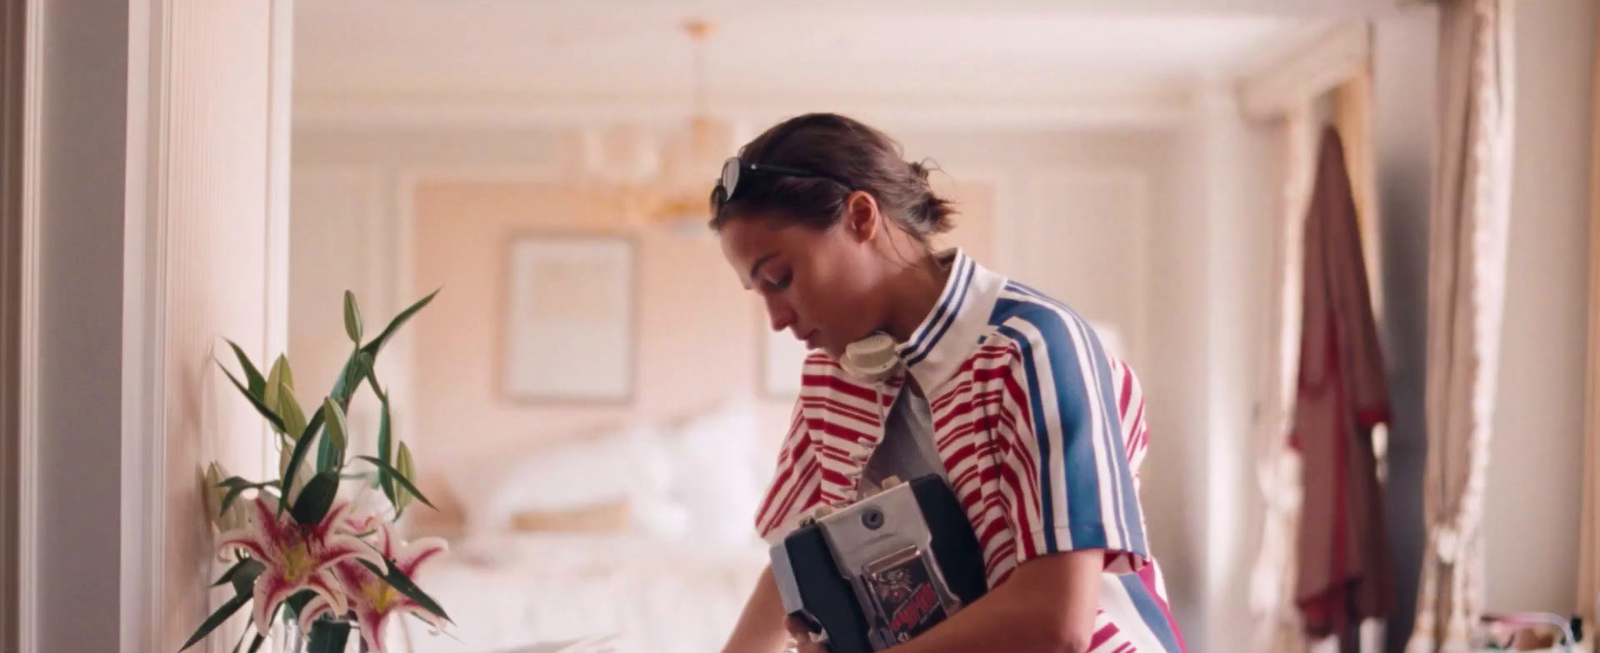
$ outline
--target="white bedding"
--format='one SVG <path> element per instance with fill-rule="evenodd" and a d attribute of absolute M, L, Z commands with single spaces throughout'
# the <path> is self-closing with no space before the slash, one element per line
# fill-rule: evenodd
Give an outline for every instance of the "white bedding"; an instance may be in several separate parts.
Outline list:
<path fill-rule="evenodd" d="M 701 653 L 720 650 L 767 558 L 763 548 L 706 548 L 685 542 L 668 542 L 637 535 L 597 535 L 547 533 L 486 536 L 453 544 L 449 553 L 423 569 L 417 582 L 443 605 L 456 624 L 443 635 L 431 636 L 426 627 L 407 619 L 413 653 L 486 653 L 512 651 L 535 643 L 611 634 L 618 653 Z"/>

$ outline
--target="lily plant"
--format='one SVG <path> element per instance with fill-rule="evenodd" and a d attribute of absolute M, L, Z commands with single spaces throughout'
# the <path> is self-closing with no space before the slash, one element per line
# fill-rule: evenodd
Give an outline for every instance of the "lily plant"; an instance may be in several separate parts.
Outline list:
<path fill-rule="evenodd" d="M 399 313 L 380 334 L 363 344 L 361 313 L 353 293 L 344 293 L 344 327 L 354 347 L 331 391 L 308 420 L 294 394 L 293 374 L 286 356 L 279 356 L 264 376 L 237 344 L 229 342 L 245 378 L 243 382 L 219 362 L 230 381 L 271 426 L 280 454 L 279 477 L 258 482 L 229 474 L 218 462 L 204 472 L 206 513 L 217 531 L 216 546 L 219 559 L 232 564 L 212 587 L 231 585 L 235 595 L 208 617 L 179 651 L 192 647 L 248 604 L 251 608 L 249 626 L 233 650 L 237 653 L 254 630 L 248 653 L 257 652 L 281 614 L 285 623 L 296 625 L 309 653 L 343 653 L 353 628 L 359 628 L 362 651 L 384 652 L 383 629 L 390 616 L 412 614 L 438 631 L 450 622 L 446 611 L 412 581 L 423 564 L 445 550 L 445 542 L 432 537 L 404 544 L 395 535 L 393 526 L 413 500 L 434 507 L 415 485 L 415 466 L 410 449 L 391 436 L 390 397 L 378 380 L 374 366 L 378 354 L 400 328 L 437 295 L 436 291 Z M 364 385 L 379 399 L 380 413 L 376 456 L 348 455 L 349 431 L 346 414 L 353 396 Z M 386 504 L 374 511 L 358 510 L 347 494 L 380 488 Z"/>

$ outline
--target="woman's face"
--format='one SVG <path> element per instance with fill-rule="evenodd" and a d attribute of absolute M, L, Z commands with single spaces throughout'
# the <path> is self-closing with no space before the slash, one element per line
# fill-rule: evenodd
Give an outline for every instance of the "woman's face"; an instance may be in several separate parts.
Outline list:
<path fill-rule="evenodd" d="M 828 229 L 818 230 L 770 216 L 747 216 L 729 221 L 719 230 L 723 253 L 745 287 L 763 297 L 772 330 L 788 330 L 811 349 L 822 349 L 836 358 L 842 355 L 845 346 L 870 334 L 885 321 L 886 307 L 876 291 L 884 275 L 881 257 L 876 255 L 870 229 L 849 218 L 848 214 Z"/>

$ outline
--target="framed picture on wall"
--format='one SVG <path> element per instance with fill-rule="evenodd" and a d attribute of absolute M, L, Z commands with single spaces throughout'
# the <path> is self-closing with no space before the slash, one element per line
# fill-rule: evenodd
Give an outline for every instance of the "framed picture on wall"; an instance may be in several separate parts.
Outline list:
<path fill-rule="evenodd" d="M 508 396 L 518 401 L 626 401 L 632 397 L 634 380 L 634 294 L 635 264 L 633 243 L 626 238 L 599 236 L 521 236 L 511 243 L 503 361 L 503 385 Z"/>

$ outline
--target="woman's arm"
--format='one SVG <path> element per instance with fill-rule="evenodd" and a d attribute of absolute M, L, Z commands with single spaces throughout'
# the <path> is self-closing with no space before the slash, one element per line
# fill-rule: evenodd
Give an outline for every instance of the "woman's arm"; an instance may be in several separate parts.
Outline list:
<path fill-rule="evenodd" d="M 785 613 L 770 564 L 760 576 L 750 597 L 728 641 L 723 648 L 724 653 L 776 653 L 784 648 L 790 638 L 785 626 Z"/>
<path fill-rule="evenodd" d="M 904 644 L 889 649 L 884 653 L 964 653 L 981 650 L 1080 653 L 1089 650 L 1099 601 L 1099 586 L 1104 563 L 1104 550 L 1076 550 L 1036 558 L 1020 565 L 1006 581 L 947 620 Z"/>

